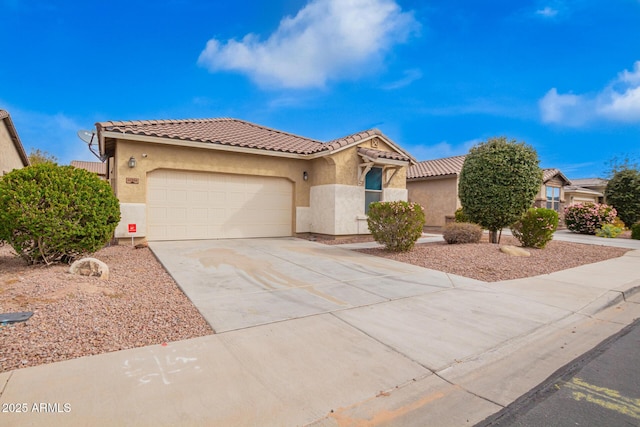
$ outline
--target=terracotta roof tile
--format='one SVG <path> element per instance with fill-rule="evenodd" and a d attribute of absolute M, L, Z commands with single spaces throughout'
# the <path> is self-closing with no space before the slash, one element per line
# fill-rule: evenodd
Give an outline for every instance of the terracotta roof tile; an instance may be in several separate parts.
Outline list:
<path fill-rule="evenodd" d="M 71 166 L 78 168 L 84 169 L 90 172 L 100 175 L 106 176 L 106 163 L 99 162 L 81 161 L 77 161 L 73 160 L 75 161 L 71 161 Z"/>
<path fill-rule="evenodd" d="M 219 118 L 217 119 L 159 120 L 131 121 L 113 121 L 96 123 L 98 130 L 135 135 L 141 135 L 232 146 L 261 149 L 273 151 L 301 154 L 309 154 L 330 149 L 322 142 L 273 129 L 240 120 L 228 118 Z"/>
<path fill-rule="evenodd" d="M 432 160 L 423 161 L 409 167 L 407 174 L 407 180 L 433 177 L 453 175 L 459 175 L 462 169 L 466 155 L 458 156 Z"/>
<path fill-rule="evenodd" d="M 324 143 L 320 141 L 269 128 L 241 120 L 230 118 L 215 118 L 211 119 L 162 120 L 110 121 L 95 123 L 98 133 L 107 132 L 163 138 L 212 144 L 259 149 L 263 150 L 308 155 L 323 152 L 330 152 L 366 139 L 377 136 L 385 137 L 378 129 L 367 130 Z M 409 154 L 398 148 L 401 152 L 389 152 L 384 158 L 408 161 L 415 161 Z"/>

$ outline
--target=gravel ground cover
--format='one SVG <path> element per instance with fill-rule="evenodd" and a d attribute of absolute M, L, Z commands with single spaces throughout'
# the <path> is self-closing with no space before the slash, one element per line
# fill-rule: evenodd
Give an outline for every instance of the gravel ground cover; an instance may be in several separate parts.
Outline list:
<path fill-rule="evenodd" d="M 476 244 L 448 244 L 444 242 L 421 244 L 416 245 L 411 251 L 403 253 L 392 253 L 382 249 L 360 249 L 361 252 L 462 276 L 484 281 L 491 282 L 536 276 L 622 256 L 629 249 L 554 241 L 549 242 L 544 249 L 525 248 L 531 253 L 531 257 L 514 257 L 501 252 L 498 246 L 505 245 L 521 246 L 516 238 L 503 235 L 499 245 L 489 243 L 485 235 L 482 241 Z"/>
<path fill-rule="evenodd" d="M 126 245 L 107 247 L 92 255 L 107 263 L 110 269 L 109 280 L 93 277 L 75 276 L 68 273 L 68 265 L 28 266 L 6 245 L 0 247 L 0 313 L 27 311 L 35 312 L 33 317 L 26 322 L 0 326 L 0 372 L 91 355 L 207 335 L 215 333 L 193 305 L 159 263 L 148 248 L 136 249 Z M 496 281 L 538 275 L 621 256 L 628 250 L 624 249 L 551 241 L 545 250 L 530 249 L 530 258 L 516 258 L 501 253 L 496 246 L 485 241 L 478 244 L 454 245 L 435 243 L 418 245 L 410 252 L 398 254 L 390 253 L 382 249 L 366 249 L 362 252 L 485 281 Z M 333 244 L 373 241 L 371 236 L 361 236 L 346 240 L 317 240 L 322 243 Z M 503 236 L 501 244 L 518 244 L 514 239 Z"/>
<path fill-rule="evenodd" d="M 0 372 L 85 356 L 207 335 L 214 332 L 197 310 L 162 267 L 148 248 L 135 249 L 130 246 L 109 246 L 92 255 L 108 264 L 110 271 L 109 280 L 68 274 L 69 265 L 29 266 L 16 256 L 9 245 L 0 246 L 0 313 L 31 311 L 35 314 L 28 321 L 0 326 Z"/>

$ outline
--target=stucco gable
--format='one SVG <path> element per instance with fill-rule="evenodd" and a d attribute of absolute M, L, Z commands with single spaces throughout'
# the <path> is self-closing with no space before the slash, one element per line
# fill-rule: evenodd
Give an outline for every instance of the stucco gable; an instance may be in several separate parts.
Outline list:
<path fill-rule="evenodd" d="M 0 122 L 5 126 L 13 146 L 23 166 L 28 166 L 30 163 L 19 136 L 8 111 L 0 109 Z"/>

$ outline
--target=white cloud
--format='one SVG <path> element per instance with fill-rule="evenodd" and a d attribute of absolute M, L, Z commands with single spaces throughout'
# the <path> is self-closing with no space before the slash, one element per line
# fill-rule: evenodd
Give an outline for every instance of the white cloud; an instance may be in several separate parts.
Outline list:
<path fill-rule="evenodd" d="M 443 141 L 433 145 L 415 145 L 409 148 L 412 154 L 418 161 L 431 160 L 462 155 L 466 155 L 472 147 L 483 141 L 480 139 L 471 139 L 473 140 L 465 141 L 459 144 L 452 144 L 446 141 Z"/>
<path fill-rule="evenodd" d="M 352 78 L 371 71 L 393 45 L 404 42 L 419 25 L 410 12 L 402 12 L 400 6 L 393 0 L 312 0 L 292 18 L 288 16 L 282 19 L 278 28 L 265 40 L 254 34 L 247 34 L 241 41 L 229 40 L 224 43 L 214 38 L 208 41 L 198 60 L 199 65 L 206 67 L 210 72 L 225 71 L 236 71 L 247 75 L 260 85 L 293 88 L 323 87 L 329 79 Z"/>
<path fill-rule="evenodd" d="M 633 71 L 625 70 L 619 74 L 617 78 L 598 93 L 578 95 L 572 94 L 559 94 L 556 88 L 550 89 L 539 102 L 540 111 L 543 122 L 567 126 L 580 126 L 592 121 L 601 120 L 619 122 L 640 123 L 640 60 L 634 64 Z"/>
<path fill-rule="evenodd" d="M 404 77 L 396 81 L 390 83 L 383 86 L 383 89 L 388 90 L 393 90 L 405 87 L 409 85 L 415 81 L 422 78 L 422 72 L 418 69 L 410 69 L 404 71 Z"/>
<path fill-rule="evenodd" d="M 547 6 L 542 9 L 536 10 L 536 14 L 547 18 L 551 18 L 555 17 L 558 13 L 558 10 L 553 8 L 549 6 Z"/>

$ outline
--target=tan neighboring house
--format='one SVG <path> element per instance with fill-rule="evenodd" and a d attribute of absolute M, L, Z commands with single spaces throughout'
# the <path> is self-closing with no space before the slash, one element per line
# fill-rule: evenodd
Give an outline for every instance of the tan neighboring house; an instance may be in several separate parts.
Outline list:
<path fill-rule="evenodd" d="M 561 214 L 563 213 L 565 205 L 567 204 L 566 200 L 565 187 L 571 184 L 571 181 L 558 169 L 553 168 L 551 169 L 543 169 L 543 183 L 538 194 L 535 199 L 534 206 L 540 208 L 540 207 L 554 210 Z"/>
<path fill-rule="evenodd" d="M 425 227 L 443 227 L 446 223 L 454 220 L 454 213 L 461 205 L 458 196 L 458 186 L 460 173 L 466 156 L 456 156 L 452 157 L 419 162 L 409 167 L 407 178 L 408 199 L 412 202 L 420 203 L 425 211 Z M 572 183 L 557 169 L 543 169 L 543 183 L 534 201 L 534 206 L 553 209 L 561 213 L 565 204 L 564 187 Z"/>
<path fill-rule="evenodd" d="M 9 114 L 7 111 L 0 109 L 0 176 L 4 175 L 15 169 L 19 169 L 29 165 L 29 160 L 18 135 L 17 131 Z"/>
<path fill-rule="evenodd" d="M 84 169 L 90 172 L 97 174 L 100 179 L 106 180 L 107 171 L 107 167 L 106 163 L 101 162 L 79 161 L 74 160 L 69 164 L 77 168 Z"/>
<path fill-rule="evenodd" d="M 410 166 L 407 175 L 408 201 L 420 203 L 425 211 L 425 227 L 443 227 L 447 220 L 451 221 L 456 210 L 461 207 L 458 195 L 458 186 L 459 176 L 466 156 L 457 156 L 453 157 L 424 161 Z"/>
<path fill-rule="evenodd" d="M 368 130 L 326 143 L 236 119 L 219 118 L 214 119 L 130 121 L 111 121 L 96 123 L 100 154 L 107 159 L 107 176 L 121 204 L 122 219 L 116 231 L 116 238 L 135 237 L 151 241 L 170 240 L 289 236 L 299 233 L 314 233 L 333 236 L 367 234 L 366 213 L 369 201 L 407 200 L 406 170 L 416 160 L 378 130 Z"/>
<path fill-rule="evenodd" d="M 605 203 L 605 195 L 604 195 L 608 181 L 600 178 L 587 178 L 585 179 L 577 179 L 571 180 L 571 184 L 565 187 L 566 200 L 568 205 L 578 203 Z"/>

